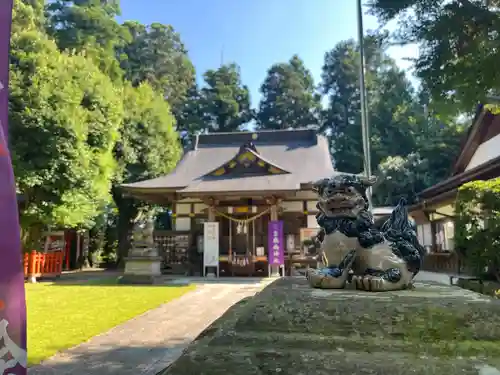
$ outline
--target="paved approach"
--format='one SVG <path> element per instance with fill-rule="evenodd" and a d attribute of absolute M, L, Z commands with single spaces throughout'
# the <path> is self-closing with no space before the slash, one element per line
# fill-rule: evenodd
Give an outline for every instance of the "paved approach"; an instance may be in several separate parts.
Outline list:
<path fill-rule="evenodd" d="M 247 279 L 189 280 L 198 284 L 198 288 L 156 309 L 152 310 L 80 345 L 55 355 L 42 363 L 29 369 L 28 375 L 119 375 L 154 375 L 168 366 L 179 357 L 187 346 L 206 328 L 230 307 L 244 298 L 253 296 L 272 280 Z M 188 280 L 178 280 L 182 283 Z"/>

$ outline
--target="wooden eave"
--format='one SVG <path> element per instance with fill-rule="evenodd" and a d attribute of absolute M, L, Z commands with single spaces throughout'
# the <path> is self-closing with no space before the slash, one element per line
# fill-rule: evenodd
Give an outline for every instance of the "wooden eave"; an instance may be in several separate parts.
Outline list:
<path fill-rule="evenodd" d="M 486 180 L 500 176 L 500 156 L 476 167 L 456 175 L 425 190 L 420 195 L 420 202 L 409 207 L 409 211 L 425 210 L 427 207 L 434 206 L 454 200 L 460 186 L 468 182 L 476 180 Z"/>

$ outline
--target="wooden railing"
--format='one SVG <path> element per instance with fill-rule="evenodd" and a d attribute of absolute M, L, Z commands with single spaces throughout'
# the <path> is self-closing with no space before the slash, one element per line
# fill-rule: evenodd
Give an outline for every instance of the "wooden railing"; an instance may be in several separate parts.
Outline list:
<path fill-rule="evenodd" d="M 33 251 L 24 255 L 24 273 L 25 277 L 35 280 L 39 277 L 58 277 L 62 272 L 64 253 L 63 251 L 58 251 L 47 253 L 42 253 L 35 251 Z"/>
<path fill-rule="evenodd" d="M 428 271 L 446 273 L 459 273 L 460 266 L 458 254 L 454 252 L 448 253 L 441 253 L 437 252 L 427 254 L 424 259 L 423 270 Z"/>

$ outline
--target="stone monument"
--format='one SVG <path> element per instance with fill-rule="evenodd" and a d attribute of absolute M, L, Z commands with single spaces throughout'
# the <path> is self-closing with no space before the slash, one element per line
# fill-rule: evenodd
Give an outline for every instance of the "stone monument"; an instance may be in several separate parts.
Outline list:
<path fill-rule="evenodd" d="M 329 289 L 340 289 L 348 286 L 365 291 L 385 291 L 406 289 L 411 287 L 414 276 L 419 272 L 426 250 L 419 244 L 415 228 L 408 215 L 403 198 L 388 219 L 379 230 L 375 225 L 370 209 L 365 191 L 375 183 L 376 178 L 349 174 L 338 174 L 331 178 L 320 180 L 314 184 L 314 189 L 318 196 L 318 210 L 317 221 L 321 229 L 316 240 L 319 244 L 323 268 L 307 271 L 307 278 L 311 287 Z"/>
<path fill-rule="evenodd" d="M 153 235 L 154 229 L 154 221 L 149 217 L 147 220 L 137 222 L 134 227 L 132 247 L 129 256 L 125 258 L 125 266 L 124 275 L 121 279 L 121 283 L 140 284 L 153 284 L 158 277 L 161 276 L 161 263 L 162 259 L 155 244 Z"/>

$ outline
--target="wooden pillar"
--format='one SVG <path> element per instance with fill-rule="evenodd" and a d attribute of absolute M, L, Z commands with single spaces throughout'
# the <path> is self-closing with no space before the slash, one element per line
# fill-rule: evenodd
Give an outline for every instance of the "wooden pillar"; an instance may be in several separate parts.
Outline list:
<path fill-rule="evenodd" d="M 216 217 L 215 212 L 215 207 L 211 206 L 209 206 L 208 211 L 208 221 L 210 222 L 214 222 Z"/>
<path fill-rule="evenodd" d="M 277 204 L 272 204 L 270 210 L 270 220 L 273 221 L 277 221 L 278 219 L 278 208 Z"/>

